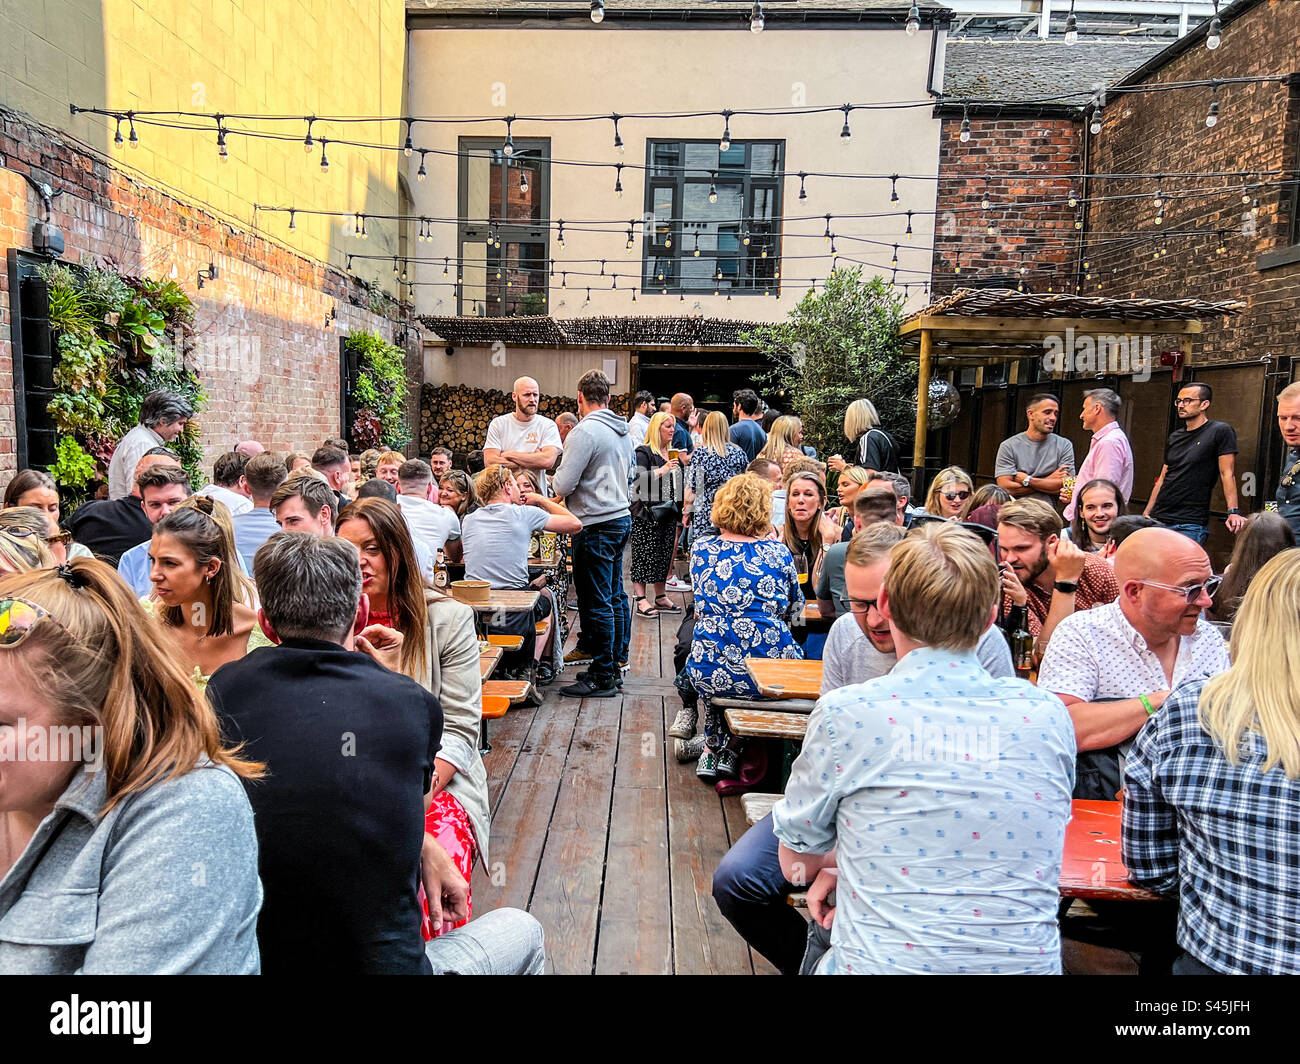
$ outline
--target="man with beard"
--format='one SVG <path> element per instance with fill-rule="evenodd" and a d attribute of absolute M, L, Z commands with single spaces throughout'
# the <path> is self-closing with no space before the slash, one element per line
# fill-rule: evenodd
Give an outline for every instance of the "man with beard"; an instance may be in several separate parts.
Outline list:
<path fill-rule="evenodd" d="M 554 467 L 563 446 L 556 422 L 537 413 L 540 399 L 539 383 L 529 377 L 521 377 L 514 382 L 512 393 L 515 409 L 513 413 L 499 416 L 490 423 L 483 449 L 484 465 L 505 464 L 515 469 L 528 469 L 536 471 L 539 481 L 538 494 L 547 495 L 546 471 Z"/>
<path fill-rule="evenodd" d="M 790 884 L 781 871 L 771 814 L 750 828 L 723 858 L 713 878 L 713 895 L 722 913 L 747 943 L 774 964 L 783 974 L 796 974 L 804 955 L 808 924 L 785 900 L 790 894 L 807 887 Z M 850 685 L 863 683 L 890 672 L 897 660 L 890 626 L 877 607 L 881 587 L 890 564 L 890 551 L 905 537 L 905 530 L 895 524 L 877 523 L 854 535 L 849 544 L 844 571 L 850 611 L 833 624 L 824 647 L 822 694 Z M 991 620 L 974 650 L 978 660 L 992 677 L 1015 676 L 1007 644 Z"/>
<path fill-rule="evenodd" d="M 1120 591 L 1110 565 L 1061 537 L 1062 519 L 1051 506 L 1038 500 L 1024 499 L 1003 505 L 998 516 L 998 544 L 1000 549 L 1004 613 L 1012 606 L 1028 606 L 1029 631 L 1035 638 L 1035 655 L 1040 659 L 1058 623 L 1071 614 L 1115 601 Z"/>

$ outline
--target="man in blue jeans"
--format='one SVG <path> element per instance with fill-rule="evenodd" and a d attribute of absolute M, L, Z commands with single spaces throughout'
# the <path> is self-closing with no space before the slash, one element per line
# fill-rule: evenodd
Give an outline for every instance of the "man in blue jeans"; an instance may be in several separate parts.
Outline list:
<path fill-rule="evenodd" d="M 610 391 L 608 377 L 594 369 L 579 379 L 577 401 L 581 420 L 567 438 L 562 461 L 551 483 L 556 494 L 565 499 L 569 511 L 583 522 L 583 530 L 573 537 L 574 574 L 581 629 L 594 661 L 574 684 L 560 689 L 561 696 L 614 698 L 622 681 L 622 668 L 627 660 L 631 621 L 630 606 L 622 578 L 622 560 L 630 529 L 628 474 L 630 456 L 627 422 L 608 409 Z"/>

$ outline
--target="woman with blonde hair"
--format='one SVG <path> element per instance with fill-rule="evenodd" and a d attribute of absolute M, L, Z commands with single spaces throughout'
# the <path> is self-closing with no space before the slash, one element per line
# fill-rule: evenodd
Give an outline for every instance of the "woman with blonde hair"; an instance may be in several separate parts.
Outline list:
<path fill-rule="evenodd" d="M 285 463 L 286 469 L 290 475 L 300 470 L 311 468 L 311 456 L 304 452 L 300 451 L 290 451 L 285 458 Z"/>
<path fill-rule="evenodd" d="M 775 461 L 784 468 L 787 461 L 787 451 L 793 451 L 798 455 L 803 453 L 801 447 L 803 435 L 803 427 L 800 419 L 793 415 L 781 415 L 773 422 L 763 449 L 759 452 L 759 456 Z"/>
<path fill-rule="evenodd" d="M 854 458 L 857 464 L 865 469 L 876 472 L 900 473 L 898 445 L 893 436 L 880 428 L 880 417 L 873 403 L 869 399 L 863 398 L 852 402 L 846 409 L 844 423 L 844 436 L 853 444 Z M 827 463 L 832 470 L 841 471 L 847 464 L 844 458 L 838 455 L 832 455 Z"/>
<path fill-rule="evenodd" d="M 926 499 L 925 512 L 951 520 L 959 519 L 965 502 L 975 493 L 972 478 L 958 466 L 951 466 L 940 471 L 931 482 Z"/>
<path fill-rule="evenodd" d="M 256 600 L 251 584 L 240 569 L 229 512 L 221 501 L 198 495 L 189 497 L 155 525 L 149 548 L 151 592 L 143 604 L 147 612 L 158 618 L 166 638 L 200 690 L 204 690 L 212 674 L 225 663 L 238 660 L 257 647 L 272 645 L 257 623 Z"/>
<path fill-rule="evenodd" d="M 252 812 L 241 780 L 261 777 L 264 767 L 223 746 L 214 712 L 112 567 L 96 559 L 79 559 L 59 568 L 0 577 L 0 713 L 10 740 L 27 748 L 57 727 L 87 739 L 87 743 L 46 746 L 47 756 L 5 762 L 0 801 L 0 974 L 257 974 L 260 968 L 256 929 L 261 896 Z M 196 889 L 196 870 L 206 870 L 207 886 Z"/>
<path fill-rule="evenodd" d="M 681 467 L 680 461 L 667 455 L 675 428 L 675 419 L 671 413 L 657 412 L 648 421 L 645 442 L 635 449 L 636 468 L 631 488 L 630 577 L 633 585 L 636 615 L 655 618 L 660 612 L 680 613 L 682 609 L 667 597 L 665 585 L 671 570 L 677 520 L 680 479 L 677 474 Z M 647 588 L 653 588 L 655 595 L 653 604 L 648 600 Z"/>
<path fill-rule="evenodd" d="M 851 537 L 854 523 L 853 506 L 854 500 L 865 486 L 871 482 L 873 478 L 869 470 L 860 466 L 842 466 L 836 484 L 836 489 L 839 505 L 827 510 L 826 516 L 840 526 L 842 531 L 840 539 L 845 540 Z"/>
<path fill-rule="evenodd" d="M 748 462 L 745 452 L 729 440 L 729 423 L 725 414 L 714 410 L 705 417 L 700 443 L 692 453 L 690 464 L 687 470 L 682 524 L 689 527 L 692 542 L 704 537 L 718 534 L 711 517 L 712 501 L 716 492 L 726 481 L 744 472 Z"/>
<path fill-rule="evenodd" d="M 12 507 L 0 511 L 0 574 L 25 572 L 52 567 L 57 564 L 50 547 L 49 523 L 45 513 L 34 507 Z"/>
<path fill-rule="evenodd" d="M 351 502 L 338 515 L 337 534 L 358 547 L 363 592 L 369 599 L 371 622 L 402 632 L 399 665 L 402 673 L 414 679 L 439 699 L 444 717 L 442 744 L 435 761 L 435 772 L 425 830 L 439 843 L 436 859 L 449 862 L 468 885 L 476 858 L 486 862 L 490 822 L 485 771 L 478 746 L 482 714 L 478 640 L 471 608 L 426 586 L 423 582 L 408 527 L 397 505 L 375 496 Z M 469 920 L 464 921 L 426 929 L 426 936 L 434 937 Z"/>
<path fill-rule="evenodd" d="M 785 545 L 768 537 L 771 526 L 771 493 L 769 485 L 755 474 L 745 473 L 726 482 L 713 497 L 713 514 L 720 533 L 695 542 L 691 551 L 691 571 L 695 610 L 695 627 L 684 673 L 705 706 L 706 747 L 697 766 L 697 776 L 709 783 L 738 777 L 743 743 L 728 730 L 722 709 L 712 704 L 718 696 L 758 698 L 759 694 L 744 666 L 744 657 L 802 658 L 802 652 L 791 634 L 789 623 L 803 612 L 804 599 L 792 558 Z M 694 717 L 694 710 L 684 708 L 678 716 Z M 687 719 L 692 732 L 696 721 Z"/>
<path fill-rule="evenodd" d="M 1215 677 L 1188 681 L 1174 688 L 1138 734 L 1125 765 L 1122 816 L 1122 858 L 1133 881 L 1158 894 L 1178 896 L 1178 943 L 1186 953 L 1173 963 L 1173 974 L 1300 974 L 1300 853 L 1295 845 L 1296 811 L 1300 806 L 1300 630 L 1300 552 L 1286 551 L 1266 563 L 1251 582 L 1237 613 L 1230 646 L 1231 668 Z"/>

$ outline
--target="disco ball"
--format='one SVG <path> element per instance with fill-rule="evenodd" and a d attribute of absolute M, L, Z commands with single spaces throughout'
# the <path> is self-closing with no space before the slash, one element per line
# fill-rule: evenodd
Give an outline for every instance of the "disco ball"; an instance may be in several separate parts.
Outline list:
<path fill-rule="evenodd" d="M 947 427 L 955 421 L 960 411 L 960 396 L 957 388 L 945 378 L 930 381 L 928 392 L 928 428 L 932 431 Z M 913 400 L 914 409 L 918 398 L 914 395 Z"/>

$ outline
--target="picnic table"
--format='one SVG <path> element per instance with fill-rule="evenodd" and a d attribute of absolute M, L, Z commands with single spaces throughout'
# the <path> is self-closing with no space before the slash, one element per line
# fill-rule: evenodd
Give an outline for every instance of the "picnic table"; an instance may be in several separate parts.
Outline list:
<path fill-rule="evenodd" d="M 1066 829 L 1065 844 L 1060 880 L 1060 891 L 1063 897 L 1077 897 L 1087 899 L 1156 900 L 1161 897 L 1131 883 L 1120 855 L 1121 813 L 1122 803 L 1115 801 L 1076 800 L 1072 801 L 1072 817 Z"/>
<path fill-rule="evenodd" d="M 824 663 L 820 660 L 749 657 L 744 662 L 748 674 L 764 697 L 776 700 L 796 698 L 815 699 L 819 698 Z"/>
<path fill-rule="evenodd" d="M 503 648 L 499 646 L 491 646 L 484 648 L 480 643 L 480 679 L 485 682 L 495 669 L 503 654 Z"/>
<path fill-rule="evenodd" d="M 802 741 L 806 733 L 808 717 L 804 714 L 766 709 L 752 709 L 726 708 L 725 717 L 730 730 L 736 735 L 751 737 L 776 738 L 785 740 Z"/>
<path fill-rule="evenodd" d="M 817 602 L 806 600 L 802 616 L 803 625 L 818 629 L 831 626 L 836 618 L 823 618 Z"/>

